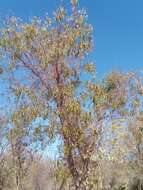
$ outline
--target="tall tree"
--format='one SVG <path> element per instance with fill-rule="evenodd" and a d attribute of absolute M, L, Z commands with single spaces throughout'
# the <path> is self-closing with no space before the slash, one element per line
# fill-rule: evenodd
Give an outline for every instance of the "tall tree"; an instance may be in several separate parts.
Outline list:
<path fill-rule="evenodd" d="M 7 68 L 10 78 L 13 82 L 11 88 L 15 93 L 17 97 L 26 96 L 27 101 L 34 102 L 34 109 L 27 107 L 28 111 L 28 120 L 32 123 L 36 113 L 37 118 L 43 118 L 48 123 L 45 125 L 47 137 L 60 137 L 61 147 L 61 155 L 62 167 L 59 163 L 60 170 L 58 176 L 62 177 L 61 190 L 69 178 L 71 181 L 74 190 L 83 190 L 94 189 L 97 184 L 93 177 L 94 169 L 92 163 L 92 158 L 98 151 L 103 139 L 103 128 L 106 121 L 114 115 L 121 116 L 122 108 L 126 103 L 127 99 L 126 80 L 127 77 L 119 73 L 113 73 L 107 77 L 103 83 L 99 83 L 94 81 L 95 71 L 95 65 L 88 61 L 87 55 L 92 51 L 92 26 L 87 21 L 87 16 L 85 10 L 78 10 L 78 0 L 71 0 L 71 11 L 66 11 L 63 7 L 59 7 L 54 13 L 54 17 L 50 19 L 47 15 L 42 21 L 40 18 L 35 17 L 28 23 L 24 23 L 20 20 L 12 16 L 5 22 L 5 26 L 0 30 L 0 49 L 2 54 L 5 55 L 5 60 L 8 64 Z M 23 120 L 23 115 L 17 115 L 18 119 Z M 40 127 L 36 131 L 42 131 Z M 99 165 L 95 161 L 95 166 Z M 62 171 L 66 171 L 61 174 Z"/>

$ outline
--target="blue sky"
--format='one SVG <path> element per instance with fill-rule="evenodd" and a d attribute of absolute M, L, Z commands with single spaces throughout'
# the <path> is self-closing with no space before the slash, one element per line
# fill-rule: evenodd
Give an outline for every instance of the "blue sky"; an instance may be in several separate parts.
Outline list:
<path fill-rule="evenodd" d="M 93 24 L 94 28 L 94 33 L 95 45 L 92 57 L 95 63 L 97 68 L 97 73 L 99 77 L 111 70 L 114 69 L 114 70 L 119 69 L 124 71 L 133 70 L 137 70 L 143 67 L 143 10 L 143 0 L 80 0 L 80 6 L 86 8 L 89 16 L 89 21 Z M 51 13 L 54 8 L 58 5 L 61 0 L 0 0 L 0 16 L 4 16 L 12 12 L 17 16 L 21 17 L 25 19 L 35 15 L 40 16 L 44 15 L 47 11 Z M 70 0 L 63 0 L 64 4 L 68 4 Z"/>

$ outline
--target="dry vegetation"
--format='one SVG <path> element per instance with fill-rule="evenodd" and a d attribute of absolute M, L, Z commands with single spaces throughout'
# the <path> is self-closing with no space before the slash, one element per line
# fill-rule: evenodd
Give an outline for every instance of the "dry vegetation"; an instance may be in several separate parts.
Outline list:
<path fill-rule="evenodd" d="M 93 41 L 93 29 L 87 20 L 86 10 L 79 9 L 78 0 L 71 0 L 71 10 L 66 10 L 62 7 L 58 8 L 54 13 L 53 19 L 46 16 L 42 19 L 36 17 L 32 18 L 30 22 L 25 23 L 19 19 L 13 16 L 6 19 L 0 29 L 0 51 L 2 58 L 0 72 L 1 82 L 5 82 L 7 87 L 4 93 L 7 100 L 5 107 L 1 108 L 0 127 L 0 190 L 143 190 L 143 97 L 142 77 L 140 73 L 127 73 L 113 72 L 108 74 L 101 80 L 96 80 L 96 71 L 95 64 L 89 61 L 88 54 L 92 51 Z M 49 147 L 58 140 L 58 157 L 54 160 L 41 155 L 45 152 L 48 153 Z"/>

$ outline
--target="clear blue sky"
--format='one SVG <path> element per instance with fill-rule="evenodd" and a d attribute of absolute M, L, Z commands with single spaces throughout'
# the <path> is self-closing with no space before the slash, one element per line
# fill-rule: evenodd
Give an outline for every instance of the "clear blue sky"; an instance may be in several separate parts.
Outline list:
<path fill-rule="evenodd" d="M 101 75 L 106 72 L 113 69 L 128 70 L 133 70 L 138 69 L 143 67 L 143 0 L 80 0 L 80 6 L 86 8 L 89 16 L 89 20 L 93 25 L 95 30 L 94 34 L 95 42 L 95 46 L 93 55 L 93 59 L 96 64 L 98 74 Z M 0 16 L 8 15 L 11 11 L 17 16 L 24 18 L 24 19 L 34 15 L 41 16 L 48 12 L 52 12 L 53 8 L 59 4 L 60 0 L 0 0 Z M 64 4 L 68 4 L 70 0 L 63 0 Z"/>

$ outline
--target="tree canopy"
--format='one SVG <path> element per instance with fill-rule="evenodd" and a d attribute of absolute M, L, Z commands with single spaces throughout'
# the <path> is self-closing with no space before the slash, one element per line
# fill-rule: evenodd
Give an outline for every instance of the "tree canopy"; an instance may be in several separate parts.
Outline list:
<path fill-rule="evenodd" d="M 28 188 L 34 190 L 35 187 L 27 186 L 28 177 L 33 176 L 36 181 L 38 190 L 41 190 L 43 182 L 39 182 L 39 167 L 43 167 L 44 163 L 37 163 L 37 157 L 44 151 L 48 151 L 48 147 L 59 138 L 58 160 L 52 161 L 55 165 L 52 174 L 56 184 L 55 189 L 62 190 L 66 188 L 77 190 L 89 190 L 122 189 L 126 189 L 128 184 L 129 179 L 134 176 L 141 176 L 143 171 L 142 164 L 143 159 L 142 100 L 143 91 L 142 84 L 142 76 L 137 73 L 131 72 L 127 73 L 115 72 L 108 73 L 102 80 L 96 80 L 96 65 L 90 60 L 89 55 L 93 48 L 93 27 L 88 21 L 85 9 L 80 9 L 77 0 L 72 0 L 70 11 L 60 6 L 53 14 L 53 18 L 46 15 L 42 18 L 34 17 L 28 22 L 24 22 L 20 19 L 12 16 L 5 20 L 0 30 L 0 50 L 3 61 L 0 70 L 0 74 L 4 77 L 8 84 L 10 94 L 7 95 L 13 103 L 10 107 L 10 113 L 5 116 L 5 121 L 1 120 L 1 129 L 0 134 L 2 147 L 4 146 L 4 150 L 2 149 L 0 171 L 0 188 L 24 190 Z M 115 162 L 126 171 L 132 171 L 133 176 L 127 176 L 126 184 L 120 184 L 120 182 L 116 182 L 111 171 Z M 13 187 L 6 185 L 4 180 L 4 172 L 8 172 Z M 139 177 L 138 187 L 142 188 L 141 177 Z M 116 177 L 120 169 L 114 170 Z M 44 167 L 48 167 L 48 161 Z M 48 188 L 45 183 L 44 189 Z M 3 130 L 5 138 L 3 141 Z M 5 147 L 5 142 L 9 144 Z M 42 176 L 40 180 L 44 180 Z M 110 175 L 106 176 L 108 172 Z"/>

